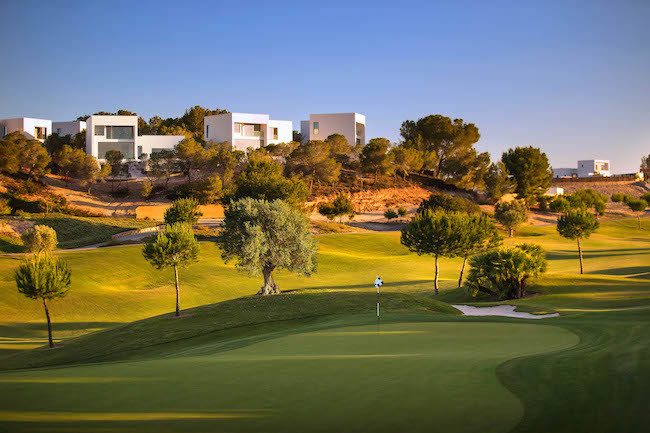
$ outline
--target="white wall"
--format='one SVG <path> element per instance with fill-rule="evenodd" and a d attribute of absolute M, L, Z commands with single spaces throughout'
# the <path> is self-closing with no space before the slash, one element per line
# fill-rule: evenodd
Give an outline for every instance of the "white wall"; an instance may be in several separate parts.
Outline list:
<path fill-rule="evenodd" d="M 136 158 L 137 146 L 136 142 L 138 131 L 138 120 L 137 116 L 122 116 L 100 115 L 93 115 L 88 118 L 86 124 L 86 152 L 98 159 L 104 159 L 98 157 L 98 142 L 113 142 L 117 143 L 124 142 L 133 142 L 133 153 Z M 95 126 L 134 126 L 134 139 L 127 139 L 123 140 L 115 139 L 107 139 L 105 135 L 101 136 L 95 136 L 94 133 Z"/>
<path fill-rule="evenodd" d="M 365 116 L 357 113 L 329 113 L 327 114 L 310 114 L 308 140 L 318 140 L 325 141 L 329 135 L 337 133 L 346 137 L 350 145 L 356 145 L 356 122 L 363 124 L 365 129 Z M 318 130 L 318 134 L 314 134 L 314 122 L 318 122 L 319 126 Z M 363 134 L 361 144 L 365 146 L 365 134 Z M 301 130 L 306 126 L 301 121 Z"/>
<path fill-rule="evenodd" d="M 139 159 L 141 153 L 145 153 L 150 157 L 152 153 L 152 149 L 158 149 L 173 150 L 176 145 L 186 137 L 182 135 L 144 135 L 136 137 L 136 157 Z M 140 146 L 142 147 L 142 151 L 138 152 Z"/>
<path fill-rule="evenodd" d="M 68 122 L 64 121 L 62 122 L 52 122 L 52 133 L 57 133 L 61 136 L 70 135 L 74 135 L 86 129 L 86 121 L 72 121 Z M 60 133 L 56 130 L 61 129 Z"/>
<path fill-rule="evenodd" d="M 267 144 L 290 143 L 293 139 L 293 125 L 292 121 L 272 120 L 268 120 L 267 140 Z M 278 128 L 278 139 L 273 139 L 273 128 Z"/>
<path fill-rule="evenodd" d="M 233 126 L 232 113 L 226 113 L 218 115 L 205 116 L 203 130 L 205 141 L 222 142 L 228 141 L 226 142 L 233 143 Z"/>
<path fill-rule="evenodd" d="M 609 160 L 579 160 L 577 169 L 579 177 L 587 177 L 596 175 L 609 176 L 611 175 L 611 166 Z M 608 170 L 601 169 L 602 165 L 606 164 Z M 598 164 L 598 170 L 596 167 Z"/>
<path fill-rule="evenodd" d="M 8 119 L 0 120 L 0 126 L 6 126 L 6 133 L 8 134 L 12 132 L 18 131 L 22 132 L 25 136 L 31 139 L 35 139 L 35 127 L 46 128 L 46 137 L 52 133 L 52 121 L 50 120 L 33 118 L 17 118 L 15 119 Z M 4 128 L 0 128 L 0 135 L 1 133 Z M 45 141 L 42 139 L 38 141 Z"/>

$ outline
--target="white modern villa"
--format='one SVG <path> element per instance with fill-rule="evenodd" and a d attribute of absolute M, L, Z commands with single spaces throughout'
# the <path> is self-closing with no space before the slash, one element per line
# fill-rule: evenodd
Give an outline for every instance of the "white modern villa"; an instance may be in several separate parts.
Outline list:
<path fill-rule="evenodd" d="M 609 160 L 579 160 L 577 163 L 577 168 L 553 168 L 553 173 L 555 178 L 580 177 L 580 178 L 598 176 L 608 177 L 611 176 L 611 165 Z"/>
<path fill-rule="evenodd" d="M 258 148 L 272 144 L 292 142 L 293 136 L 293 126 L 292 121 L 278 120 L 271 120 L 267 114 L 235 113 L 226 113 L 204 117 L 204 138 L 206 142 L 230 142 L 233 150 L 245 150 L 249 148 Z"/>
<path fill-rule="evenodd" d="M 94 115 L 87 118 L 86 139 L 86 152 L 100 160 L 104 160 L 106 152 L 110 150 L 118 150 L 124 155 L 125 159 L 140 159 L 143 154 L 149 155 L 162 150 L 171 150 L 186 137 L 182 135 L 148 135 L 138 136 L 138 116 L 106 115 Z"/>
<path fill-rule="evenodd" d="M 74 135 L 86 129 L 86 121 L 61 121 L 59 122 L 52 122 L 52 133 L 58 134 L 59 136 Z"/>
<path fill-rule="evenodd" d="M 52 133 L 52 121 L 50 120 L 22 117 L 23 118 L 7 119 L 0 120 L 0 139 L 6 135 L 16 131 L 21 131 L 27 138 L 38 140 L 42 142 Z"/>
<path fill-rule="evenodd" d="M 309 120 L 301 121 L 301 134 L 303 142 L 314 140 L 324 140 L 330 135 L 337 133 L 345 136 L 350 145 L 366 145 L 365 131 L 366 119 L 364 115 L 357 113 L 331 113 L 329 114 L 310 114 Z"/>

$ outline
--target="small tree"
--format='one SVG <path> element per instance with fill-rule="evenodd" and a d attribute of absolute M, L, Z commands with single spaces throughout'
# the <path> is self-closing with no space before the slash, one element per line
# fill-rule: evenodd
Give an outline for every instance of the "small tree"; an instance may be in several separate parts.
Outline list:
<path fill-rule="evenodd" d="M 549 204 L 549 207 L 551 211 L 558 213 L 563 212 L 567 212 L 571 207 L 570 203 L 567 199 L 562 196 L 558 196 L 552 200 Z"/>
<path fill-rule="evenodd" d="M 459 289 L 462 285 L 464 272 L 467 260 L 471 256 L 487 250 L 493 249 L 497 247 L 501 244 L 502 240 L 497 228 L 491 219 L 485 215 L 475 215 L 466 215 L 465 222 L 458 231 L 461 236 L 461 241 L 459 249 L 459 255 L 463 257 L 463 261 L 458 284 Z"/>
<path fill-rule="evenodd" d="M 495 207 L 495 219 L 509 231 L 509 237 L 512 237 L 515 230 L 522 224 L 528 220 L 528 211 L 525 202 L 517 200 L 514 200 L 510 202 L 497 203 Z"/>
<path fill-rule="evenodd" d="M 398 215 L 395 211 L 391 209 L 387 209 L 384 213 L 384 217 L 390 222 L 392 219 L 396 219 L 398 216 Z"/>
<path fill-rule="evenodd" d="M 433 255 L 435 260 L 434 294 L 439 294 L 438 285 L 439 267 L 438 262 L 440 257 L 452 257 L 457 256 L 460 252 L 462 238 L 460 234 L 465 215 L 460 213 L 434 212 L 430 210 L 426 210 L 417 214 L 401 232 L 401 243 L 406 246 L 409 250 L 420 255 L 426 254 Z"/>
<path fill-rule="evenodd" d="M 529 279 L 538 277 L 544 273 L 547 267 L 545 253 L 541 246 L 530 244 L 521 244 L 515 247 L 498 249 L 474 256 L 470 261 L 470 269 L 467 280 L 467 286 L 474 296 L 480 292 L 503 299 L 519 299 L 526 296 Z"/>
<path fill-rule="evenodd" d="M 57 235 L 54 229 L 48 226 L 42 225 L 35 225 L 34 227 L 28 230 L 21 235 L 22 242 L 26 251 L 32 253 L 46 253 L 55 249 L 57 245 Z"/>
<path fill-rule="evenodd" d="M 122 164 L 123 159 L 124 161 L 124 155 L 118 150 L 113 149 L 106 152 L 104 157 L 107 163 L 111 166 L 112 170 L 111 175 L 114 176 L 119 176 L 121 172 Z"/>
<path fill-rule="evenodd" d="M 141 186 L 141 195 L 144 199 L 149 200 L 150 197 L 153 189 L 152 182 L 148 179 L 146 179 L 142 181 Z"/>
<path fill-rule="evenodd" d="M 611 196 L 611 201 L 615 203 L 619 203 L 624 201 L 625 195 L 621 193 L 613 193 Z"/>
<path fill-rule="evenodd" d="M 643 199 L 632 199 L 627 201 L 627 205 L 632 211 L 637 213 L 638 225 L 638 229 L 641 229 L 641 215 L 645 210 L 648 206 L 648 202 Z"/>
<path fill-rule="evenodd" d="M 496 202 L 506 194 L 510 193 L 515 187 L 514 181 L 510 179 L 508 171 L 504 163 L 498 160 L 496 163 L 492 163 L 488 168 L 484 176 L 485 192 L 487 197 L 492 203 Z"/>
<path fill-rule="evenodd" d="M 231 203 L 225 213 L 224 226 L 216 241 L 222 252 L 222 257 L 225 263 L 235 258 L 237 268 L 252 275 L 263 274 L 264 282 L 257 295 L 278 294 L 280 291 L 271 274 L 278 268 L 309 276 L 316 271 L 317 242 L 311 237 L 308 220 L 303 213 L 280 200 L 269 201 L 245 198 Z"/>
<path fill-rule="evenodd" d="M 399 217 L 404 218 L 407 216 L 408 212 L 408 211 L 404 206 L 400 206 L 397 211 Z"/>
<path fill-rule="evenodd" d="M 165 178 L 164 188 L 167 189 L 169 180 L 174 172 L 176 164 L 176 153 L 172 150 L 164 150 L 152 153 L 150 157 L 149 164 L 153 175 L 158 178 Z"/>
<path fill-rule="evenodd" d="M 15 279 L 19 292 L 25 296 L 32 299 L 42 299 L 44 307 L 47 323 L 49 346 L 50 348 L 54 347 L 52 333 L 51 321 L 47 304 L 47 300 L 65 297 L 69 289 L 71 273 L 68 264 L 64 261 L 52 256 L 48 254 L 35 254 L 24 259 L 19 267 L 15 272 Z"/>
<path fill-rule="evenodd" d="M 473 202 L 463 197 L 458 197 L 443 193 L 433 193 L 426 199 L 422 200 L 417 211 L 422 212 L 427 209 L 435 211 L 461 212 L 470 214 L 473 213 L 481 213 L 481 210 L 479 206 Z"/>
<path fill-rule="evenodd" d="M 197 262 L 200 249 L 199 245 L 191 229 L 187 224 L 179 223 L 175 223 L 166 226 L 165 230 L 149 240 L 145 244 L 142 251 L 144 258 L 159 270 L 165 269 L 169 267 L 173 267 L 175 275 L 176 303 L 176 308 L 175 315 L 180 317 L 180 305 L 178 269 L 186 267 L 193 263 Z"/>
<path fill-rule="evenodd" d="M 360 159 L 361 168 L 365 172 L 375 174 L 375 182 L 379 175 L 390 175 L 394 170 L 392 163 L 394 159 L 394 155 L 388 151 L 390 146 L 390 141 L 385 138 L 373 138 L 364 146 L 361 152 Z"/>
<path fill-rule="evenodd" d="M 339 217 L 339 223 L 341 223 L 342 216 L 352 214 L 354 210 L 353 204 L 351 198 L 347 195 L 341 193 L 330 203 L 323 203 L 319 206 L 318 210 L 321 215 L 325 216 L 332 221 L 335 217 Z"/>
<path fill-rule="evenodd" d="M 582 208 L 578 208 L 570 210 L 565 214 L 559 216 L 557 220 L 557 230 L 562 237 L 573 240 L 577 240 L 579 260 L 580 264 L 580 274 L 583 274 L 583 260 L 580 239 L 587 239 L 599 227 L 599 223 L 595 218 L 593 214 L 587 210 Z"/>
<path fill-rule="evenodd" d="M 199 209 L 199 201 L 193 198 L 184 198 L 174 201 L 172 204 L 165 212 L 164 216 L 164 220 L 167 225 L 170 225 L 178 222 L 187 224 L 191 226 L 196 224 L 203 213 Z"/>

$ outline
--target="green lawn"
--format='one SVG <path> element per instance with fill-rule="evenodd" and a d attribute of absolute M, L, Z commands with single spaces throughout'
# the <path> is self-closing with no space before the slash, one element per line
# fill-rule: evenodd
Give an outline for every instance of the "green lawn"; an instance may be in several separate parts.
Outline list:
<path fill-rule="evenodd" d="M 549 272 L 536 289 L 537 296 L 511 303 L 531 312 L 560 312 L 560 318 L 539 320 L 463 317 L 443 302 L 477 302 L 456 288 L 460 260 L 442 260 L 442 292 L 436 299 L 432 294 L 433 259 L 409 254 L 399 243 L 399 233 L 321 235 L 318 273 L 309 279 L 279 272 L 277 283 L 291 293 L 263 298 L 252 296 L 261 283 L 260 278 L 250 278 L 223 264 L 213 244 L 202 242 L 201 262 L 181 272 L 181 306 L 190 310 L 185 317 L 171 318 L 174 302 L 172 273 L 156 271 L 142 259 L 138 245 L 81 252 L 61 252 L 71 263 L 74 284 L 68 298 L 52 303 L 55 337 L 64 339 L 62 348 L 22 350 L 42 344 L 45 336 L 41 305 L 18 296 L 12 274 L 17 258 L 0 257 L 0 346 L 6 356 L 0 359 L 0 385 L 0 431 L 245 431 L 432 431 L 645 432 L 650 422 L 646 396 L 650 395 L 650 232 L 637 230 L 633 220 L 605 223 L 584 245 L 586 275 L 579 276 L 575 243 L 560 238 L 553 227 L 525 228 L 507 242 L 540 242 L 548 250 Z M 384 279 L 382 324 L 377 329 L 373 281 L 377 273 Z M 72 363 L 77 365 L 61 368 L 46 367 Z M 106 328 L 74 339 L 68 337 Z M 28 366 L 45 368 L 7 371 Z"/>

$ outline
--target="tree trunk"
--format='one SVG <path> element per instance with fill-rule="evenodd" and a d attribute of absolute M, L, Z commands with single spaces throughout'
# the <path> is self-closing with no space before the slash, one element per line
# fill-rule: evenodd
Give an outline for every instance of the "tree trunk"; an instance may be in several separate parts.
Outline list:
<path fill-rule="evenodd" d="M 52 348 L 54 347 L 52 334 L 52 330 L 50 318 L 46 300 L 47 299 L 43 298 L 43 302 L 47 321 L 48 337 L 49 343 L 49 347 Z"/>
<path fill-rule="evenodd" d="M 176 265 L 174 265 L 175 279 L 176 299 L 176 309 L 175 316 L 180 316 L 179 295 L 179 285 L 178 270 Z"/>
<path fill-rule="evenodd" d="M 463 259 L 462 267 L 461 268 L 459 281 L 458 286 L 460 289 L 462 286 L 463 279 L 465 266 L 466 264 L 467 256 L 464 256 Z"/>
<path fill-rule="evenodd" d="M 274 266 L 267 266 L 263 268 L 264 285 L 260 289 L 257 294 L 260 295 L 279 294 L 280 291 L 273 278 L 272 273 L 275 268 Z"/>
<path fill-rule="evenodd" d="M 513 228 L 511 227 L 507 228 L 509 229 L 509 237 L 513 237 Z"/>
<path fill-rule="evenodd" d="M 521 299 L 522 297 L 522 286 L 521 282 L 518 282 L 516 286 L 516 290 L 515 295 L 516 299 Z"/>
<path fill-rule="evenodd" d="M 580 266 L 580 274 L 583 274 L 583 261 L 581 247 L 580 243 L 580 239 L 578 237 L 577 242 L 578 246 L 578 250 Z"/>
<path fill-rule="evenodd" d="M 638 229 L 641 229 L 641 221 L 640 216 L 641 216 L 640 212 L 637 216 L 638 220 Z"/>
<path fill-rule="evenodd" d="M 438 283 L 439 270 L 438 261 L 438 255 L 435 255 L 435 268 L 434 287 L 434 294 L 437 295 L 439 294 Z"/>

